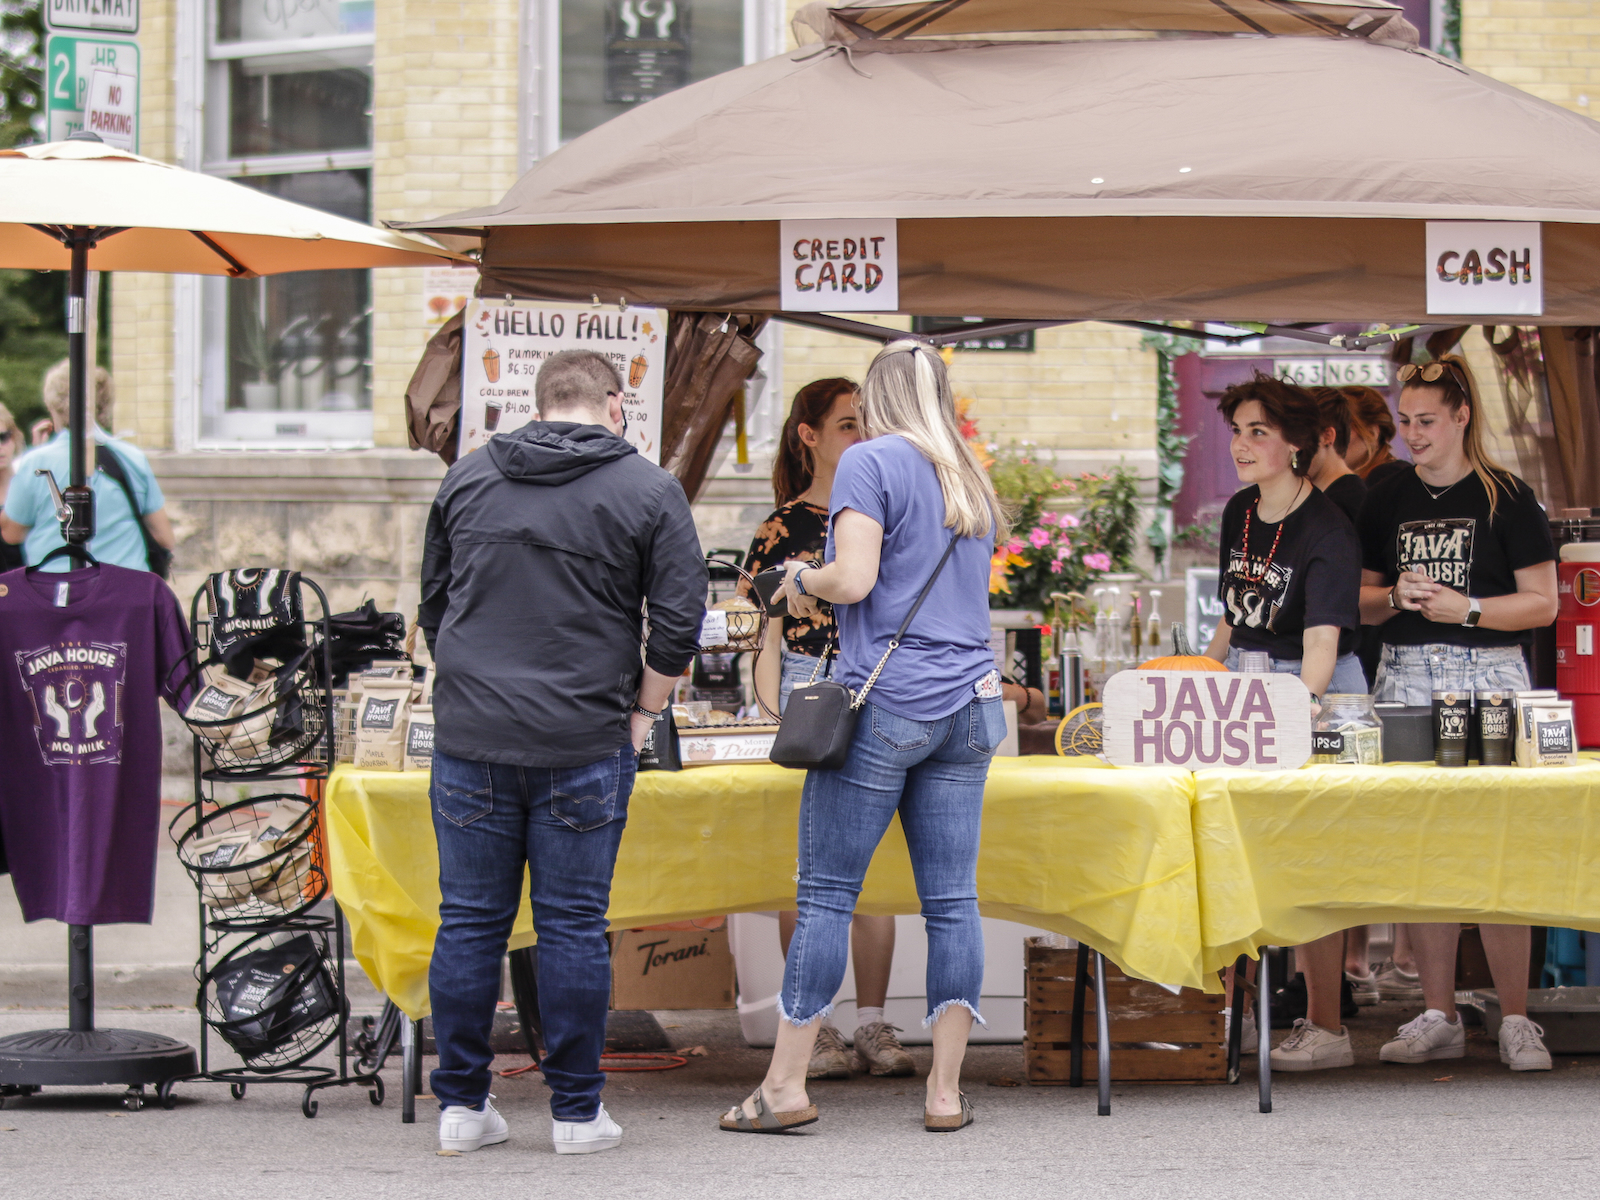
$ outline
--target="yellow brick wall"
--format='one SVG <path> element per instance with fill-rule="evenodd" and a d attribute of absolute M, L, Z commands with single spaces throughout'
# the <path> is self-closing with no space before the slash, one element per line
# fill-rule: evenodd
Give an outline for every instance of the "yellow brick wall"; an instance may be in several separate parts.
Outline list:
<path fill-rule="evenodd" d="M 1600 8 L 1588 0 L 1462 0 L 1462 57 L 1465 64 L 1497 79 L 1585 115 L 1600 115 Z"/>
<path fill-rule="evenodd" d="M 118 388 L 113 424 L 116 431 L 129 433 L 141 446 L 152 449 L 172 446 L 171 378 L 173 366 L 173 312 L 171 276 L 155 274 L 127 273 L 101 276 L 111 290 L 111 369 Z M 139 38 L 141 64 L 140 153 L 169 162 L 175 157 L 174 22 L 177 0 L 143 0 Z"/>
<path fill-rule="evenodd" d="M 497 201 L 517 178 L 519 24 L 517 0 L 380 0 L 376 25 L 374 120 L 374 220 L 420 219 Z M 374 441 L 378 446 L 405 447 L 404 390 L 430 333 L 422 307 L 422 278 L 419 270 L 387 269 L 373 272 Z"/>

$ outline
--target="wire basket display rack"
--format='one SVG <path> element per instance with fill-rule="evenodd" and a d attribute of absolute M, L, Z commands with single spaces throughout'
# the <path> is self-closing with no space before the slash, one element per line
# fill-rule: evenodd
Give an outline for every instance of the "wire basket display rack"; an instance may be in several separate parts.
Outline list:
<path fill-rule="evenodd" d="M 343 915 L 330 896 L 322 807 L 323 785 L 336 758 L 329 607 L 326 595 L 314 581 L 295 575 L 295 614 L 319 613 L 303 620 L 303 650 L 266 669 L 264 677 L 214 719 L 184 717 L 193 735 L 194 803 L 180 811 L 171 826 L 180 862 L 197 886 L 201 933 L 195 974 L 200 1015 L 199 1072 L 163 1083 L 157 1097 L 170 1109 L 176 1084 L 227 1083 L 235 1099 L 243 1099 L 251 1083 L 293 1084 L 303 1088 L 301 1108 L 307 1118 L 316 1117 L 318 1089 L 352 1085 L 366 1088 L 374 1105 L 384 1102 L 383 1079 L 351 1059 Z M 206 685 L 205 665 L 212 658 L 210 592 L 202 587 L 189 606 L 196 653 L 182 668 L 185 689 L 196 693 Z M 334 1047 L 336 1065 L 313 1064 L 313 1060 Z M 212 1061 L 224 1047 L 239 1061 Z"/>

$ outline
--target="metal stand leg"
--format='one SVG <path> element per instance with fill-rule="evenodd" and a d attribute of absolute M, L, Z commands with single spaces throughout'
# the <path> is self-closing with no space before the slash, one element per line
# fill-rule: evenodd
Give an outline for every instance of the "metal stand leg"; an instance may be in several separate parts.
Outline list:
<path fill-rule="evenodd" d="M 403 1124 L 415 1123 L 415 1108 L 418 1089 L 415 1083 L 415 1077 L 420 1067 L 418 1024 L 402 1013 L 400 1017 L 400 1036 L 402 1052 L 402 1092 L 401 1119 Z"/>
<path fill-rule="evenodd" d="M 1231 998 L 1231 1016 L 1227 1047 L 1227 1082 L 1234 1085 L 1238 1082 L 1241 1075 L 1243 1006 L 1246 987 L 1247 956 L 1240 955 L 1234 965 L 1234 979 Z"/>
<path fill-rule="evenodd" d="M 1271 1048 L 1271 1030 L 1270 979 L 1269 957 L 1263 948 L 1258 961 L 1258 990 L 1257 1003 L 1258 1047 L 1259 1111 L 1264 1114 L 1272 1113 L 1270 1052 Z"/>
<path fill-rule="evenodd" d="M 1083 1085 L 1083 1039 L 1089 948 L 1080 943 L 1077 949 L 1073 995 L 1073 1005 L 1070 1030 L 1071 1037 L 1069 1060 L 1069 1086 L 1076 1088 Z"/>
<path fill-rule="evenodd" d="M 1111 1055 L 1109 1025 L 1109 1018 L 1105 982 L 1105 961 L 1100 952 L 1094 954 L 1095 966 L 1096 1017 L 1097 1025 L 1098 1115 L 1110 1116 Z"/>

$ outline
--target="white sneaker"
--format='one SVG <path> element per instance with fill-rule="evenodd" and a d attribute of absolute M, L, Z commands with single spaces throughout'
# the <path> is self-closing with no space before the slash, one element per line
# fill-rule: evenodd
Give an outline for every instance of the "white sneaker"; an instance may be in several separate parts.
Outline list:
<path fill-rule="evenodd" d="M 1244 1015 L 1241 1036 L 1241 1054 L 1255 1053 L 1259 1047 L 1258 1035 L 1254 1012 L 1249 1012 Z M 1231 1034 L 1232 1008 L 1224 1008 L 1224 1047 L 1228 1045 Z"/>
<path fill-rule="evenodd" d="M 1551 1056 L 1542 1041 L 1543 1028 L 1523 1016 L 1507 1016 L 1502 1021 L 1499 1033 L 1500 1060 L 1514 1071 L 1552 1070 Z"/>
<path fill-rule="evenodd" d="M 1461 1058 L 1465 1056 L 1465 1032 L 1459 1016 L 1454 1023 L 1449 1022 L 1440 1010 L 1429 1009 L 1417 1018 L 1399 1028 L 1397 1038 L 1384 1045 L 1380 1051 L 1380 1059 L 1387 1062 L 1418 1063 L 1441 1059 Z"/>
<path fill-rule="evenodd" d="M 1406 972 L 1396 966 L 1392 960 L 1387 960 L 1372 973 L 1380 1000 L 1388 1001 L 1397 1000 L 1412 1003 L 1423 1000 L 1423 992 L 1418 974 Z"/>
<path fill-rule="evenodd" d="M 616 1148 L 622 1140 L 623 1130 L 609 1115 L 602 1103 L 595 1118 L 587 1122 L 573 1122 L 552 1120 L 552 1139 L 555 1152 L 559 1154 L 588 1154 Z"/>
<path fill-rule="evenodd" d="M 1370 972 L 1365 975 L 1359 975 L 1346 971 L 1343 978 L 1351 984 L 1353 1002 L 1360 1007 L 1376 1005 L 1380 999 L 1380 991 L 1376 976 Z"/>
<path fill-rule="evenodd" d="M 493 1107 L 491 1094 L 480 1109 L 472 1109 L 465 1106 L 454 1105 L 445 1107 L 440 1114 L 439 1139 L 440 1149 L 462 1152 L 476 1151 L 484 1146 L 505 1142 L 509 1135 L 507 1123 Z"/>
<path fill-rule="evenodd" d="M 1284 1041 L 1270 1052 L 1270 1064 L 1273 1071 L 1302 1072 L 1353 1066 L 1355 1061 L 1348 1031 L 1343 1027 L 1336 1033 L 1317 1026 L 1302 1018 L 1295 1021 L 1292 1031 Z"/>

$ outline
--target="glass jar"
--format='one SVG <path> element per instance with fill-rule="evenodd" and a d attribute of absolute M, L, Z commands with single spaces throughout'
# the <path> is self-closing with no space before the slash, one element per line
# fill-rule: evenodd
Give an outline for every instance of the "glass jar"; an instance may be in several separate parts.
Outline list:
<path fill-rule="evenodd" d="M 1376 714 L 1371 696 L 1366 694 L 1325 694 L 1313 726 L 1313 754 L 1311 762 L 1318 764 L 1347 763 L 1373 765 L 1382 764 L 1382 725 Z"/>

